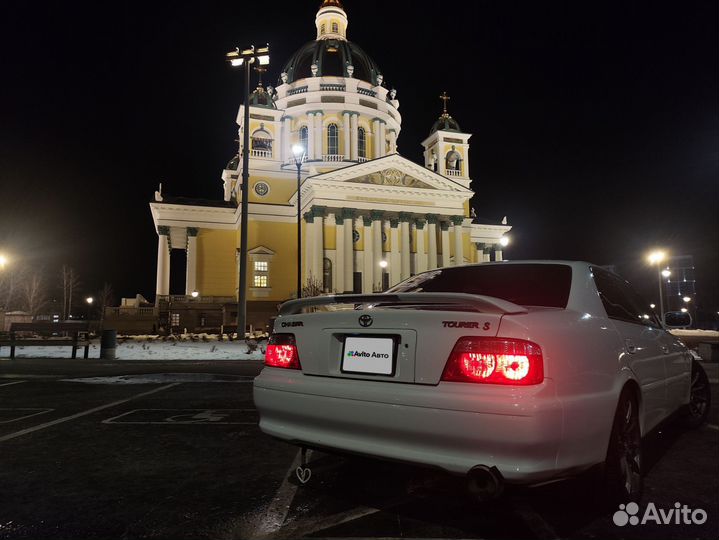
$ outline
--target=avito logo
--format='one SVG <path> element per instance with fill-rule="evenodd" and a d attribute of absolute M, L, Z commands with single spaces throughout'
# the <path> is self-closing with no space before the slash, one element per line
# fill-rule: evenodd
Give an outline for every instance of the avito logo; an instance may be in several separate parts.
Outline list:
<path fill-rule="evenodd" d="M 347 357 L 354 357 L 377 358 L 389 358 L 389 354 L 385 353 L 370 352 L 364 351 L 348 351 L 346 354 Z"/>
<path fill-rule="evenodd" d="M 682 505 L 678 502 L 674 503 L 674 507 L 668 510 L 658 509 L 654 503 L 649 503 L 640 519 L 639 515 L 639 504 L 632 502 L 625 505 L 620 503 L 619 510 L 613 514 L 613 520 L 616 526 L 635 525 L 643 525 L 647 523 L 652 523 L 660 525 L 678 525 L 682 524 L 687 525 L 701 525 L 705 523 L 707 519 L 707 513 L 702 509 L 691 509 L 686 505 Z"/>

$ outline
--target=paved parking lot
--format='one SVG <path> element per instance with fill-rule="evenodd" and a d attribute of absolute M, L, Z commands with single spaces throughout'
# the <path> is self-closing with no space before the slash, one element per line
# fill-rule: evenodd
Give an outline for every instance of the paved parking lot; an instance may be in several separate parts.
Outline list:
<path fill-rule="evenodd" d="M 715 365 L 710 373 L 715 400 L 709 425 L 691 432 L 671 423 L 646 440 L 648 469 L 643 506 L 651 502 L 661 509 L 671 509 L 676 502 L 705 510 L 709 519 L 702 525 L 614 525 L 611 512 L 598 508 L 590 482 L 584 478 L 536 488 L 509 490 L 502 500 L 479 507 L 464 495 L 462 479 L 408 466 L 311 453 L 312 477 L 308 485 L 300 486 L 293 473 L 300 459 L 297 449 L 266 437 L 257 429 L 257 415 L 252 403 L 251 382 L 262 366 L 257 362 L 117 362 L 53 360 L 0 360 L 0 538 L 293 538 L 302 536 L 344 538 L 717 538 L 719 534 L 719 387 Z"/>

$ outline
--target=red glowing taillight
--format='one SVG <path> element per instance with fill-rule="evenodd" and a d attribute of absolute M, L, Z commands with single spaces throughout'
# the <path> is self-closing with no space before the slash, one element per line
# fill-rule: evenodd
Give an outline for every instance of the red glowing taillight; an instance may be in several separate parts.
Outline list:
<path fill-rule="evenodd" d="M 270 338 L 268 344 L 265 357 L 265 365 L 273 367 L 292 369 L 301 369 L 295 337 L 293 334 L 273 334 Z"/>
<path fill-rule="evenodd" d="M 507 338 L 463 337 L 458 340 L 446 364 L 441 380 L 445 381 L 516 385 L 529 385 L 541 383 L 544 379 L 542 350 L 537 344 L 523 340 Z"/>

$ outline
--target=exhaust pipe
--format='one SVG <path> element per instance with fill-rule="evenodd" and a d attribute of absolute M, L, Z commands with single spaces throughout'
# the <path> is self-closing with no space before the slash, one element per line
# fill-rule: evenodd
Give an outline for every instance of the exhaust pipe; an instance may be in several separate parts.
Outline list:
<path fill-rule="evenodd" d="M 504 479 L 496 466 L 489 467 L 485 465 L 477 465 L 470 470 L 467 474 L 467 488 L 470 495 L 479 502 L 486 502 L 500 497 L 504 489 Z"/>

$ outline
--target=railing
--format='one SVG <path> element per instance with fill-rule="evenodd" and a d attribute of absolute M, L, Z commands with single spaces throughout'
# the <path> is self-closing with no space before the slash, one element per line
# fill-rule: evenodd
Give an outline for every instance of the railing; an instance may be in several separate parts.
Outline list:
<path fill-rule="evenodd" d="M 333 84 L 327 83 L 325 84 L 320 84 L 320 90 L 327 91 L 344 91 L 346 90 L 346 86 L 342 84 Z"/>
<path fill-rule="evenodd" d="M 462 170 L 448 169 L 446 171 L 447 176 L 462 176 Z"/>
<path fill-rule="evenodd" d="M 357 89 L 357 93 L 368 96 L 372 97 L 376 97 L 377 93 L 374 91 L 370 89 L 359 87 Z"/>
<path fill-rule="evenodd" d="M 200 296 L 194 297 L 190 295 L 158 295 L 155 303 L 171 303 L 169 302 L 178 303 L 230 303 L 237 302 L 237 297 L 227 296 Z"/>
<path fill-rule="evenodd" d="M 107 307 L 105 310 L 105 317 L 134 317 L 138 316 L 151 317 L 155 316 L 155 307 Z"/>
<path fill-rule="evenodd" d="M 328 162 L 340 162 L 344 161 L 344 155 L 334 154 L 326 154 L 328 155 L 323 155 L 323 161 Z"/>
<path fill-rule="evenodd" d="M 287 95 L 290 96 L 302 93 L 306 93 L 308 89 L 308 86 L 302 86 L 304 87 L 299 87 L 292 89 L 287 92 Z"/>
<path fill-rule="evenodd" d="M 369 158 L 365 157 L 358 157 L 357 161 L 361 163 L 365 162 L 369 160 Z"/>
<path fill-rule="evenodd" d="M 251 152 L 251 156 L 253 157 L 268 158 L 272 158 L 272 151 L 270 150 L 262 150 L 252 149 Z"/>

